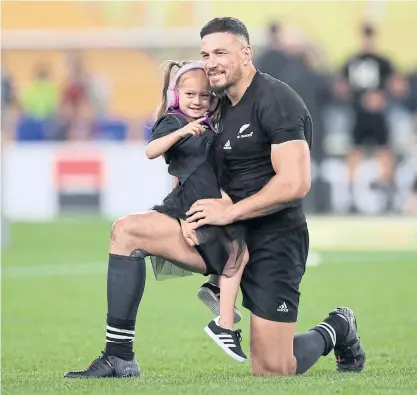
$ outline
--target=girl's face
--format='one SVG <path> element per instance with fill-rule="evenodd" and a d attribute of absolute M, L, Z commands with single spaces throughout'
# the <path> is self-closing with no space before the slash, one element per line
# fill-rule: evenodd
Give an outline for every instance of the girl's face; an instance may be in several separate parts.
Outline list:
<path fill-rule="evenodd" d="M 205 114 L 208 110 L 210 106 L 211 96 L 209 89 L 209 84 L 207 76 L 203 70 L 198 69 L 196 70 L 191 70 L 182 75 L 178 83 L 179 108 L 183 113 L 192 118 L 197 118 Z"/>

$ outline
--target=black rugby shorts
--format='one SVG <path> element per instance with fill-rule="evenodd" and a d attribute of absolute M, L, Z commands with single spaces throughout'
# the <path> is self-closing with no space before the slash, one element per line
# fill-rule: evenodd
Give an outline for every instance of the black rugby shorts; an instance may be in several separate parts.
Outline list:
<path fill-rule="evenodd" d="M 300 293 L 298 289 L 305 271 L 309 247 L 309 234 L 306 222 L 296 227 L 288 230 L 278 229 L 260 218 L 255 220 L 245 221 L 247 229 L 247 236 L 246 240 L 249 253 L 249 261 L 244 271 L 241 283 L 241 288 L 243 296 L 243 305 L 255 315 L 270 321 L 293 323 L 297 321 L 299 300 Z"/>

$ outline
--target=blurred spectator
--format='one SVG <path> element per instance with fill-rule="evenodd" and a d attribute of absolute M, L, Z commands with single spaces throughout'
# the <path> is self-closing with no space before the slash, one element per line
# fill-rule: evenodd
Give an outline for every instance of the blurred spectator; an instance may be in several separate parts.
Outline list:
<path fill-rule="evenodd" d="M 409 85 L 407 79 L 404 75 L 398 74 L 394 74 L 390 79 L 388 82 L 389 91 L 393 100 L 400 102 L 405 103 L 409 94 Z"/>
<path fill-rule="evenodd" d="M 2 66 L 1 75 L 1 110 L 3 111 L 8 108 L 12 106 L 14 100 L 14 96 L 12 84 L 10 79 L 4 66 Z"/>
<path fill-rule="evenodd" d="M 406 99 L 406 105 L 408 109 L 412 112 L 416 113 L 417 116 L 417 66 L 414 71 L 409 74 L 408 78 L 409 84 L 409 88 L 408 95 Z"/>
<path fill-rule="evenodd" d="M 68 76 L 63 88 L 62 103 L 71 114 L 71 118 L 88 117 L 94 117 L 107 115 L 107 107 L 109 96 L 109 84 L 108 80 L 105 76 L 97 74 L 92 75 L 88 73 L 85 67 L 83 53 L 76 51 L 72 51 L 68 53 Z"/>
<path fill-rule="evenodd" d="M 405 197 L 404 206 L 400 205 L 400 210 L 407 214 L 413 215 L 417 215 L 417 130 L 415 130 L 413 136 L 407 155 L 409 157 L 405 159 L 405 165 L 408 171 L 405 176 L 405 177 L 401 179 L 402 183 L 398 185 L 401 189 L 401 197 Z"/>
<path fill-rule="evenodd" d="M 68 77 L 64 84 L 62 92 L 62 100 L 61 104 L 66 108 L 66 111 L 71 119 L 77 119 L 86 113 L 87 107 L 89 107 L 88 86 L 87 76 L 83 66 L 81 54 L 76 52 L 69 54 Z"/>
<path fill-rule="evenodd" d="M 337 83 L 335 91 L 338 95 L 346 96 L 348 90 L 350 92 L 355 118 L 355 125 L 353 129 L 353 146 L 348 155 L 349 177 L 350 186 L 352 185 L 355 175 L 355 171 L 364 159 L 364 148 L 372 148 L 379 162 L 380 172 L 378 186 L 386 188 L 392 183 L 393 163 L 393 155 L 389 145 L 389 130 L 386 118 L 387 100 L 387 86 L 389 79 L 394 74 L 394 69 L 389 59 L 379 54 L 376 44 L 376 32 L 373 26 L 365 24 L 361 30 L 361 49 L 347 61 L 342 70 L 342 80 Z"/>
<path fill-rule="evenodd" d="M 413 135 L 413 122 L 410 110 L 410 106 L 411 92 L 409 82 L 405 75 L 395 74 L 389 80 L 388 85 L 390 94 L 387 114 L 387 118 L 389 125 L 391 140 L 391 148 L 395 150 L 398 154 L 402 155 L 406 153 L 414 142 Z"/>
<path fill-rule="evenodd" d="M 320 59 L 319 51 L 308 41 L 306 36 L 299 30 L 289 27 L 282 27 L 276 24 L 269 27 L 269 46 L 261 55 L 255 63 L 256 67 L 262 72 L 264 72 L 286 83 L 300 95 L 309 109 L 313 119 L 314 127 L 314 142 L 312 150 L 312 155 L 315 160 L 319 162 L 323 157 L 323 133 L 322 110 L 323 106 L 331 99 L 331 82 L 330 77 L 325 74 L 320 74 L 315 71 L 313 66 L 317 64 L 321 64 L 321 70 L 325 69 L 322 64 L 322 59 Z"/>
<path fill-rule="evenodd" d="M 1 126 L 2 140 L 10 140 L 14 139 L 15 131 L 16 124 L 17 112 L 19 108 L 19 103 L 16 96 L 16 92 L 11 78 L 4 64 L 2 64 L 1 71 Z"/>
<path fill-rule="evenodd" d="M 23 89 L 21 96 L 21 102 L 23 110 L 25 114 L 36 119 L 45 119 L 53 116 L 57 109 L 59 104 L 59 91 L 55 84 L 51 80 L 49 67 L 45 64 L 40 64 L 35 70 L 35 78 L 28 86 Z"/>
<path fill-rule="evenodd" d="M 286 69 L 290 62 L 288 56 L 284 51 L 282 46 L 281 37 L 281 28 L 280 24 L 276 23 L 272 23 L 268 28 L 267 37 L 267 45 L 265 49 L 256 61 L 256 67 L 262 72 L 269 74 L 275 78 L 282 79 L 281 77 L 284 73 Z"/>
<path fill-rule="evenodd" d="M 16 99 L 14 89 L 10 78 L 4 65 L 2 65 L 1 74 L 1 124 L 2 138 L 8 140 L 12 138 L 13 134 L 13 124 L 12 120 L 13 116 L 12 114 L 14 105 L 17 103 Z"/>
<path fill-rule="evenodd" d="M 411 191 L 407 197 L 404 207 L 404 210 L 403 210 L 405 214 L 413 215 L 417 215 L 417 178 L 416 178 L 412 186 L 412 190 Z"/>
<path fill-rule="evenodd" d="M 82 53 L 77 51 L 72 51 L 67 54 L 68 75 L 66 80 L 63 85 L 61 105 L 57 122 L 61 131 L 65 131 L 68 139 L 74 141 L 82 141 L 91 138 L 91 122 L 92 114 L 89 97 L 88 77 L 84 67 Z"/>
<path fill-rule="evenodd" d="M 111 90 L 110 82 L 106 76 L 102 75 L 95 74 L 89 76 L 88 81 L 88 95 L 92 113 L 94 117 L 103 116 L 108 114 L 109 112 L 108 108 Z"/>
<path fill-rule="evenodd" d="M 111 120 L 107 121 L 107 107 L 109 95 L 108 83 L 107 79 L 99 75 L 90 75 L 85 68 L 83 53 L 78 51 L 72 51 L 67 54 L 68 64 L 68 76 L 63 86 L 61 106 L 58 119 L 60 127 L 67 130 L 68 140 L 79 141 L 90 139 L 120 139 L 120 135 L 123 134 L 118 128 L 115 136 L 111 135 L 114 129 L 115 120 Z"/>

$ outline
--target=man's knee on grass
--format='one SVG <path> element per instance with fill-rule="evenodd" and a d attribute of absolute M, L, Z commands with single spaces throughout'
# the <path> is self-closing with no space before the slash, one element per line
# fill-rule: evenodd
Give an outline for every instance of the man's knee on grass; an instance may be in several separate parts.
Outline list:
<path fill-rule="evenodd" d="M 288 348 L 284 343 L 277 347 L 278 344 L 271 344 L 270 341 L 265 342 L 265 336 L 255 338 L 252 335 L 250 345 L 251 351 L 252 371 L 255 375 L 266 376 L 277 376 L 294 375 L 296 372 L 296 360 L 293 354 L 292 347 Z M 276 342 L 279 339 L 275 339 Z"/>
<path fill-rule="evenodd" d="M 265 356 L 254 356 L 252 353 L 252 374 L 260 376 L 280 376 L 295 375 L 296 371 L 296 361 L 294 356 L 283 357 L 278 355 L 271 355 L 265 358 Z"/>

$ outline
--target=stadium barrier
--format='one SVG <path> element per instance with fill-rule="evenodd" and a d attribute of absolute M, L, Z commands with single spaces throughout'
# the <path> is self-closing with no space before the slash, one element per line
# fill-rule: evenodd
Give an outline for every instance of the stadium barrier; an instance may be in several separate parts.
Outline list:
<path fill-rule="evenodd" d="M 127 145 L 122 143 L 82 144 L 28 144 L 11 145 L 3 149 L 3 200 L 5 216 L 14 221 L 51 221 L 63 216 L 73 216 L 79 214 L 95 214 L 111 220 L 128 213 L 144 211 L 161 201 L 172 188 L 172 178 L 168 175 L 165 162 L 162 158 L 152 161 L 148 160 L 144 154 L 145 145 L 140 143 Z"/>
<path fill-rule="evenodd" d="M 328 216 L 308 216 L 308 225 L 310 233 L 310 242 L 312 249 L 317 252 L 324 251 L 393 251 L 417 251 L 417 218 L 396 216 L 377 217 L 373 216 L 360 216 L 350 217 Z"/>
<path fill-rule="evenodd" d="M 144 153 L 145 143 L 127 144 L 110 142 L 97 144 L 58 144 L 54 143 L 36 144 L 20 144 L 10 145 L 3 148 L 3 216 L 12 221 L 52 221 L 62 218 L 77 218 L 87 214 L 110 221 L 129 213 L 144 211 L 159 203 L 172 189 L 173 183 L 163 159 L 148 160 Z M 337 165 L 329 163 L 320 166 L 327 170 L 320 178 L 330 181 L 325 189 L 328 194 L 329 208 L 328 212 L 336 215 L 319 216 L 308 214 L 312 245 L 317 250 L 366 250 L 417 250 L 417 218 L 401 216 L 383 216 L 384 210 L 382 198 L 369 185 L 373 177 L 359 178 L 358 188 L 362 188 L 354 199 L 361 199 L 357 205 L 365 215 L 349 217 L 341 210 L 347 207 L 346 197 L 343 192 L 346 188 L 334 182 L 339 182 L 344 178 L 336 175 Z M 413 180 L 404 173 L 414 167 L 404 166 L 396 173 L 401 176 L 401 180 Z M 400 193 L 405 196 L 404 181 Z M 318 178 L 317 168 L 313 180 Z M 343 167 L 341 173 L 346 174 Z"/>

